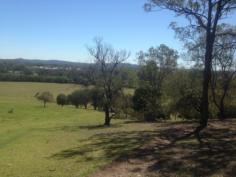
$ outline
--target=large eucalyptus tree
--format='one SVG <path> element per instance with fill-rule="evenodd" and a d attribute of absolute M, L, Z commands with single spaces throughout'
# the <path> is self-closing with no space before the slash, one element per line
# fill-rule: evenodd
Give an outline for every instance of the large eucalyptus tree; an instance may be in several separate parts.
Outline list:
<path fill-rule="evenodd" d="M 205 45 L 205 50 L 203 64 L 204 68 L 203 77 L 202 91 L 201 106 L 201 116 L 200 125 L 196 128 L 195 132 L 200 141 L 199 133 L 207 126 L 209 117 L 209 85 L 211 78 L 211 74 L 213 55 L 213 50 L 215 42 L 215 39 L 217 35 L 217 27 L 221 24 L 222 20 L 227 17 L 230 13 L 236 9 L 236 0 L 149 0 L 145 5 L 145 10 L 150 11 L 157 9 L 165 9 L 173 11 L 177 16 L 183 16 L 188 20 L 189 24 L 183 28 L 175 28 L 182 34 L 181 38 L 185 41 L 188 39 L 197 39 L 202 32 L 206 34 L 204 35 Z M 182 30 L 182 32 L 179 31 Z"/>

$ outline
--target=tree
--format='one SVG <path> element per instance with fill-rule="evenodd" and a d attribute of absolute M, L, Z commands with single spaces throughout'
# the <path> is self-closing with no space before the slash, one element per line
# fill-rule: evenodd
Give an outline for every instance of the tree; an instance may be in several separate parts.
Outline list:
<path fill-rule="evenodd" d="M 158 118 L 162 118 L 165 117 L 162 108 L 162 90 L 164 81 L 167 76 L 176 68 L 177 64 L 178 53 L 174 50 L 163 44 L 156 48 L 152 47 L 145 53 L 141 51 L 138 55 L 139 62 L 141 66 L 141 68 L 138 74 L 140 80 L 140 84 L 139 85 L 143 88 L 139 91 L 143 90 L 147 90 L 144 92 L 147 92 L 145 97 L 143 98 L 145 103 L 144 115 L 145 119 L 149 121 L 153 121 Z"/>
<path fill-rule="evenodd" d="M 176 13 L 177 16 L 183 16 L 189 21 L 189 25 L 183 28 L 174 28 L 182 35 L 182 39 L 186 41 L 187 36 L 195 39 L 202 31 L 206 34 L 204 35 L 205 43 L 204 66 L 203 79 L 202 89 L 201 108 L 201 116 L 200 125 L 196 128 L 195 133 L 200 141 L 200 137 L 199 133 L 207 126 L 209 117 L 209 101 L 208 99 L 209 85 L 211 78 L 211 73 L 213 54 L 213 50 L 217 33 L 216 33 L 220 20 L 224 19 L 232 11 L 236 9 L 236 0 L 181 0 L 177 1 L 169 0 L 149 0 L 145 5 L 146 10 L 150 11 L 156 8 L 170 10 Z"/>
<path fill-rule="evenodd" d="M 100 39 L 97 38 L 94 40 L 95 46 L 91 47 L 88 47 L 88 51 L 89 53 L 94 59 L 97 70 L 95 77 L 96 81 L 96 86 L 101 87 L 104 94 L 103 107 L 105 115 L 105 121 L 104 125 L 109 126 L 110 124 L 111 117 L 110 112 L 116 96 L 122 88 L 122 84 L 119 78 L 119 74 L 120 64 L 129 58 L 130 54 L 128 53 L 124 50 L 118 51 L 114 50 L 111 46 L 106 44 Z"/>
<path fill-rule="evenodd" d="M 69 96 L 68 94 L 68 101 L 77 108 L 78 108 L 81 102 L 80 103 L 81 91 L 79 90 L 75 90 L 77 91 L 73 91 Z"/>
<path fill-rule="evenodd" d="M 150 91 L 151 90 L 149 90 L 145 88 L 141 87 L 136 89 L 132 101 L 133 99 L 133 109 L 137 112 L 143 115 L 144 119 L 147 121 L 154 121 L 156 117 L 156 114 L 158 114 L 158 111 L 156 107 L 156 104 L 151 104 L 153 103 L 152 99 L 154 98 Z M 155 91 L 154 93 L 156 93 Z"/>
<path fill-rule="evenodd" d="M 230 98 L 228 93 L 232 89 L 231 84 L 235 74 L 235 59 L 234 55 L 236 47 L 236 36 L 232 35 L 236 30 L 235 26 L 233 26 L 226 24 L 222 24 L 218 26 L 213 50 L 211 78 L 211 93 L 210 98 L 212 98 L 213 103 L 219 111 L 219 118 L 224 121 L 225 115 L 225 102 L 226 98 Z M 195 67 L 196 66 L 200 68 L 202 67 L 205 50 L 204 33 L 202 33 L 196 41 L 190 42 L 186 45 L 188 49 L 188 53 L 196 63 Z"/>
<path fill-rule="evenodd" d="M 80 95 L 79 100 L 81 101 L 79 101 L 81 105 L 83 105 L 86 110 L 88 105 L 88 104 L 90 100 L 90 91 L 88 89 L 84 89 L 80 91 Z"/>
<path fill-rule="evenodd" d="M 69 102 L 77 108 L 81 105 L 83 105 L 86 110 L 87 108 L 87 106 L 89 102 L 90 98 L 90 91 L 88 89 L 84 89 L 82 90 L 77 90 L 73 92 L 68 96 Z"/>
<path fill-rule="evenodd" d="M 62 106 L 62 107 L 67 104 L 67 96 L 64 94 L 60 94 L 58 95 L 56 101 L 57 99 L 57 104 Z"/>
<path fill-rule="evenodd" d="M 101 89 L 96 87 L 94 89 L 93 87 L 90 91 L 91 103 L 94 108 L 94 110 L 97 110 L 99 107 L 101 110 L 103 103 L 104 95 Z"/>
<path fill-rule="evenodd" d="M 170 114 L 174 114 L 176 116 L 181 116 L 181 118 L 186 119 L 195 119 L 195 120 L 200 118 L 200 113 L 201 91 L 201 71 L 198 69 L 193 68 L 189 69 L 179 68 L 170 75 L 167 80 L 164 86 L 165 92 L 165 102 L 168 102 L 167 108 L 167 112 Z"/>
<path fill-rule="evenodd" d="M 231 84 L 236 73 L 236 60 L 235 56 L 236 44 L 236 35 L 234 38 L 230 35 L 226 35 L 222 36 L 218 36 L 216 39 L 216 43 L 214 51 L 214 57 L 212 69 L 211 88 L 213 101 L 216 107 L 218 108 L 219 112 L 219 116 L 222 121 L 226 118 L 225 111 L 225 101 L 226 97 L 229 97 L 229 92 L 231 88 Z M 224 26 L 222 29 L 224 30 Z"/>
<path fill-rule="evenodd" d="M 39 100 L 43 102 L 44 108 L 46 107 L 46 103 L 48 102 L 52 102 L 53 101 L 53 97 L 52 93 L 51 93 L 47 91 L 43 92 L 40 92 L 36 93 L 35 97 Z"/>
<path fill-rule="evenodd" d="M 122 110 L 125 115 L 125 118 L 128 118 L 128 114 L 131 112 L 133 105 L 132 99 L 133 101 L 133 96 L 129 94 L 122 94 L 122 107 L 121 105 Z"/>

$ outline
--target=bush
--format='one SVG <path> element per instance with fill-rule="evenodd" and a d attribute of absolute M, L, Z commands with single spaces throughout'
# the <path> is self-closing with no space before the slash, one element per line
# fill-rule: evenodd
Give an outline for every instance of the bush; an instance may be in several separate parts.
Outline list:
<path fill-rule="evenodd" d="M 57 104 L 63 107 L 63 106 L 67 104 L 67 96 L 64 94 L 60 94 L 58 95 L 56 101 L 57 99 Z"/>
<path fill-rule="evenodd" d="M 182 118 L 187 119 L 196 119 L 200 118 L 200 102 L 201 104 L 200 94 L 198 92 L 191 90 L 186 90 L 184 94 L 180 97 L 176 104 L 175 108 L 178 113 L 179 113 Z"/>
<path fill-rule="evenodd" d="M 90 100 L 90 90 L 86 89 L 79 91 L 81 92 L 80 95 L 80 104 L 84 106 L 85 109 L 87 109 L 87 106 Z"/>
<path fill-rule="evenodd" d="M 90 93 L 88 89 L 83 89 L 85 90 L 77 90 L 73 92 L 68 97 L 69 103 L 73 105 L 77 108 L 81 105 L 83 105 L 85 108 L 86 110 L 90 99 Z"/>
<path fill-rule="evenodd" d="M 103 105 L 104 94 L 102 90 L 98 88 L 94 88 L 90 90 L 90 95 L 91 103 L 94 109 L 94 110 L 101 109 L 102 109 Z"/>
<path fill-rule="evenodd" d="M 149 88 L 138 88 L 137 90 L 136 88 L 133 98 L 133 107 L 135 111 L 142 114 L 144 119 L 149 122 L 155 121 L 157 119 L 161 119 L 165 118 L 165 116 L 162 110 L 161 104 L 160 101 L 160 96 L 157 91 Z"/>
<path fill-rule="evenodd" d="M 73 105 L 77 108 L 79 107 L 80 103 L 80 97 L 81 93 L 80 90 L 77 90 L 73 92 L 69 95 L 68 94 L 68 99 L 69 103 Z"/>

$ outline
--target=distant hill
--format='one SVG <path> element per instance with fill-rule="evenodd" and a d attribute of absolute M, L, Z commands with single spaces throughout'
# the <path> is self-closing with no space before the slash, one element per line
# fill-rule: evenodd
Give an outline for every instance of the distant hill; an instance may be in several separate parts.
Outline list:
<path fill-rule="evenodd" d="M 28 59 L 19 58 L 15 59 L 0 59 L 0 64 L 4 63 L 7 64 L 21 65 L 28 66 L 41 66 L 58 67 L 71 67 L 76 68 L 74 67 L 81 68 L 85 68 L 89 66 L 93 65 L 93 63 L 86 63 L 78 62 L 74 62 L 59 60 L 48 60 L 32 59 Z M 122 66 L 135 69 L 138 68 L 138 65 L 134 64 L 127 63 L 123 63 Z"/>

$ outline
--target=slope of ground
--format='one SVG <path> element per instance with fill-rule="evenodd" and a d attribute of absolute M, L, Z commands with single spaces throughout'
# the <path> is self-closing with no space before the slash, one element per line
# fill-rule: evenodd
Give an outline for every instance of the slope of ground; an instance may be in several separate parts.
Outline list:
<path fill-rule="evenodd" d="M 102 126 L 103 122 L 103 113 L 91 110 L 77 109 L 71 106 L 61 108 L 54 103 L 49 104 L 45 110 L 41 103 L 34 98 L 34 94 L 39 91 L 51 91 L 55 96 L 59 93 L 69 93 L 75 89 L 79 89 L 80 86 L 65 84 L 21 83 L 10 83 L 0 82 L 0 177 L 85 177 L 91 175 L 95 177 L 133 177 L 137 176 L 142 177 L 146 176 L 153 177 L 164 176 L 168 177 L 175 176 L 191 177 L 210 176 L 214 177 L 219 176 L 235 176 L 236 162 L 236 121 L 230 121 L 224 122 L 212 121 L 208 129 L 204 135 L 206 142 L 200 148 L 198 142 L 192 137 L 182 138 L 191 131 L 196 124 L 185 122 L 145 123 L 123 120 L 112 120 L 112 126 L 108 128 Z M 12 113 L 7 113 L 12 109 Z"/>

